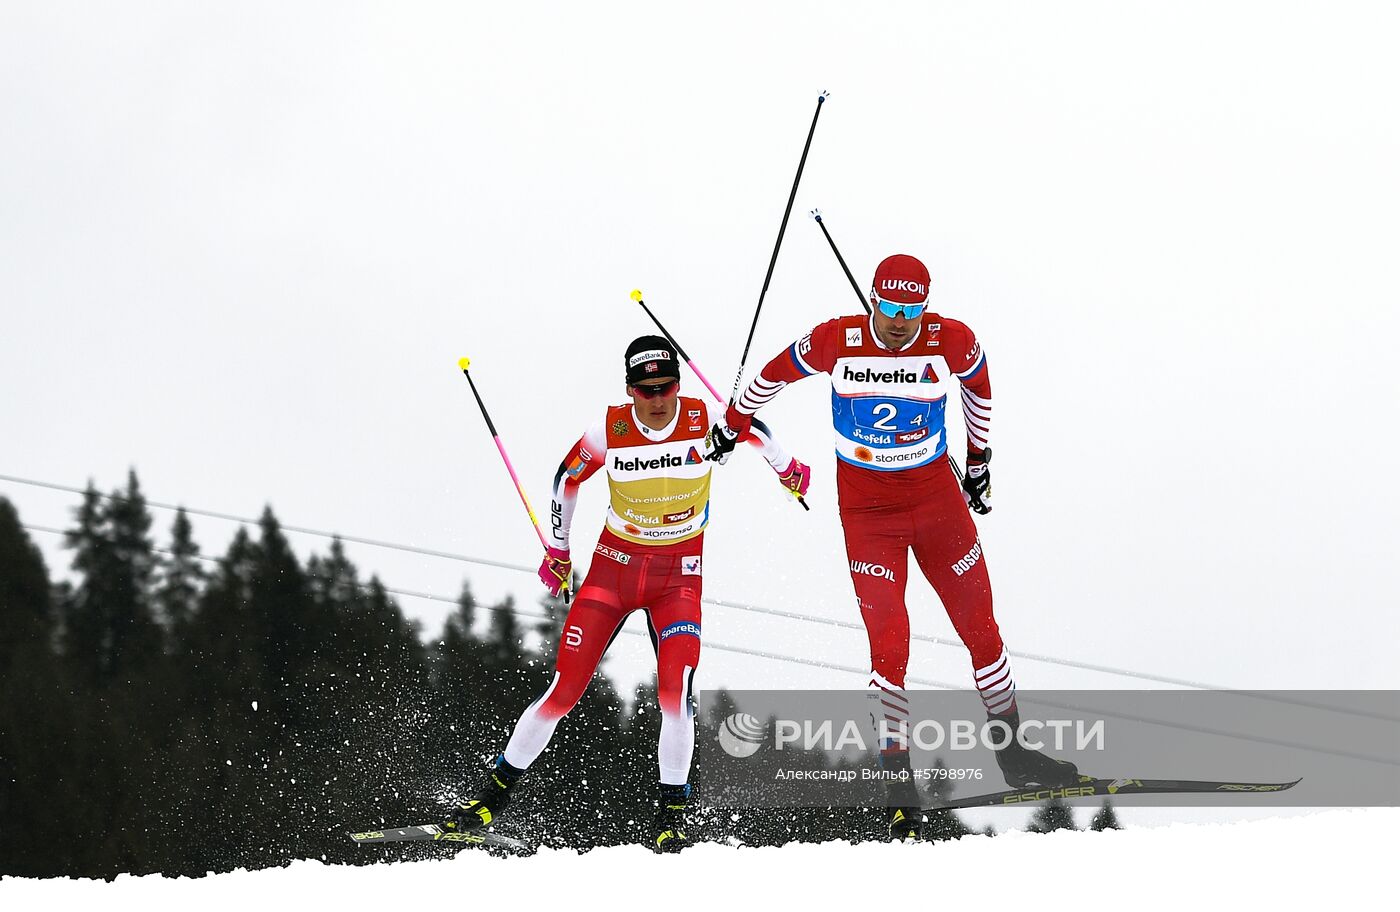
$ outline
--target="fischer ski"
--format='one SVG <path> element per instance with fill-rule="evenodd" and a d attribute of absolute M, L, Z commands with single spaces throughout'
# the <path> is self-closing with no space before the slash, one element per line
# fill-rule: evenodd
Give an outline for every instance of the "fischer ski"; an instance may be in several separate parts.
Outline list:
<path fill-rule="evenodd" d="M 1068 800 L 1079 798 L 1143 794 L 1197 793 L 1232 794 L 1272 793 L 1290 789 L 1302 779 L 1278 783 L 1258 783 L 1170 779 L 1096 778 L 1082 775 L 1078 784 L 1051 788 L 1012 789 L 972 796 L 952 798 L 924 807 L 925 811 L 1016 805 L 1059 799 Z"/>
<path fill-rule="evenodd" d="M 458 831 L 446 829 L 437 824 L 424 824 L 369 832 L 350 834 L 353 841 L 358 844 L 378 843 L 402 841 L 431 841 L 457 844 L 486 845 L 526 851 L 532 847 L 525 842 L 481 829 Z"/>

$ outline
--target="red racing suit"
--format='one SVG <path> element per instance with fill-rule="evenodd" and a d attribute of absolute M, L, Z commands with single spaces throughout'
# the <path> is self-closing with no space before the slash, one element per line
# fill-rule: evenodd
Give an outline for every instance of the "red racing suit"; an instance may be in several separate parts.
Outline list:
<path fill-rule="evenodd" d="M 991 387 L 985 355 L 971 330 L 960 321 L 925 313 L 918 331 L 901 350 L 887 349 L 875 335 L 872 316 L 845 316 L 821 324 L 769 362 L 736 402 L 736 411 L 750 416 L 788 384 L 820 372 L 830 374 L 837 459 L 837 490 L 850 572 L 869 639 L 872 666 L 871 687 L 879 689 L 889 723 L 908 721 L 903 690 L 909 655 L 910 624 L 905 601 L 909 551 L 939 596 L 959 636 L 970 652 L 975 681 L 989 713 L 1010 713 L 1015 707 L 1015 685 L 995 618 L 985 558 L 976 529 L 947 458 L 945 410 L 954 386 L 958 388 L 971 452 L 979 453 L 989 444 Z"/>

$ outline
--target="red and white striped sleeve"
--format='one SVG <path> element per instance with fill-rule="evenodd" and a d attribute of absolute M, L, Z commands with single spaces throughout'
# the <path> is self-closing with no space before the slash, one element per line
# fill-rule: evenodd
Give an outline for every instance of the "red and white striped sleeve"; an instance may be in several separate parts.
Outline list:
<path fill-rule="evenodd" d="M 605 464 L 607 444 L 604 422 L 600 421 L 588 429 L 566 454 L 555 475 L 551 497 L 551 530 L 546 539 L 552 547 L 564 550 L 569 550 L 570 531 L 579 485 Z"/>
<path fill-rule="evenodd" d="M 992 408 L 992 391 L 985 353 L 972 331 L 966 325 L 946 320 L 944 334 L 947 341 L 945 355 L 960 382 L 962 407 L 967 433 L 968 453 L 980 453 L 989 446 Z M 949 328 L 962 331 L 948 333 Z M 947 323 L 955 323 L 951 328 Z"/>
<path fill-rule="evenodd" d="M 788 384 L 820 372 L 829 372 L 835 363 L 838 335 L 837 320 L 831 320 L 816 327 L 809 333 L 786 348 L 770 361 L 746 388 L 735 404 L 735 409 L 741 414 L 752 415 L 769 402 Z"/>

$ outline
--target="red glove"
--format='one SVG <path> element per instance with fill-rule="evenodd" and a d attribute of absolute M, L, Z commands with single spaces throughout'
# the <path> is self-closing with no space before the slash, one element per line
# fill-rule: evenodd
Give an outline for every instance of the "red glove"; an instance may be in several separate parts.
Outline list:
<path fill-rule="evenodd" d="M 731 406 L 727 410 L 725 416 L 725 422 L 729 429 L 733 431 L 737 437 L 741 437 L 751 429 L 753 415 L 740 413 L 735 407 Z"/>
<path fill-rule="evenodd" d="M 569 551 L 565 549 L 558 549 L 550 546 L 538 570 L 538 577 L 548 590 L 551 596 L 558 597 L 561 591 L 570 588 L 572 568 Z"/>
<path fill-rule="evenodd" d="M 784 472 L 779 473 L 779 479 L 785 488 L 800 497 L 805 495 L 810 485 L 811 475 L 810 467 L 793 458 Z"/>

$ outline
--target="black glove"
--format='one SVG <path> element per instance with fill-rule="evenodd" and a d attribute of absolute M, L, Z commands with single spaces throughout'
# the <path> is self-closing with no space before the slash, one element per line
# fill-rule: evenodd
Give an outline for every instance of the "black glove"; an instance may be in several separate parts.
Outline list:
<path fill-rule="evenodd" d="M 729 456 L 734 450 L 739 442 L 740 432 L 734 430 L 723 423 L 715 423 L 707 437 L 707 449 L 704 458 L 725 465 Z"/>
<path fill-rule="evenodd" d="M 991 511 L 990 498 L 991 488 L 989 464 L 991 457 L 991 451 L 989 447 L 978 454 L 968 453 L 966 471 L 962 483 L 965 500 L 970 509 L 979 514 L 986 514 Z"/>

